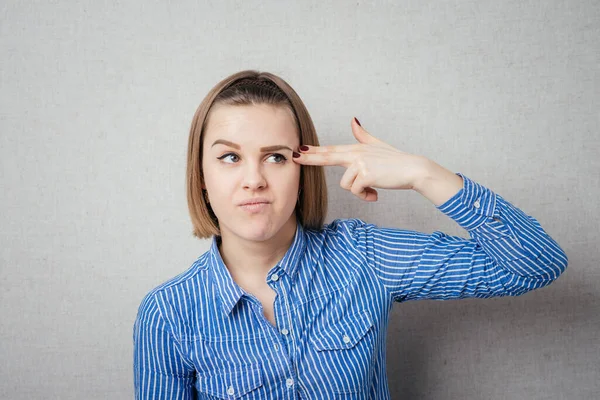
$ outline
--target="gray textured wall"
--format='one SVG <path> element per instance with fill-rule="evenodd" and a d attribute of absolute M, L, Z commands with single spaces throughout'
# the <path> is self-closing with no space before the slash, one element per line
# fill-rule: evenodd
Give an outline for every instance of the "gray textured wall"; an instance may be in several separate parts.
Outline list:
<path fill-rule="evenodd" d="M 132 324 L 141 298 L 152 287 L 187 268 L 209 245 L 192 238 L 184 191 L 185 156 L 188 131 L 194 111 L 206 92 L 219 80 L 240 69 L 254 68 L 282 75 L 304 99 L 324 144 L 353 143 L 349 120 L 356 115 L 366 129 L 404 151 L 425 155 L 451 170 L 464 173 L 536 218 L 569 255 L 569 269 L 553 286 L 515 298 L 396 304 L 389 333 L 388 368 L 393 399 L 596 399 L 600 397 L 600 254 L 598 200 L 600 193 L 600 3 L 596 1 L 482 1 L 312 2 L 195 2 L 141 1 L 124 3 L 83 1 L 23 2 L 12 0 L 1 2 L 0 205 L 0 398 L 5 399 L 124 399 L 132 397 Z M 343 170 L 328 169 L 332 205 L 327 219 L 356 216 L 378 224 L 430 232 L 438 230 L 468 238 L 468 234 L 416 192 L 383 191 L 377 204 L 365 204 L 337 186 Z"/>

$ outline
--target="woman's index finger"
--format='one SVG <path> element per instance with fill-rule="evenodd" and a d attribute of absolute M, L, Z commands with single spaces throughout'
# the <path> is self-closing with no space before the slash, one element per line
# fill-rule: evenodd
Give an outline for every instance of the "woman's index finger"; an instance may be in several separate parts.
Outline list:
<path fill-rule="evenodd" d="M 356 150 L 356 144 L 352 144 L 350 145 L 339 145 L 317 146 L 306 146 L 310 149 L 301 153 L 303 154 L 321 153 L 342 152 L 347 152 L 351 151 Z"/>
<path fill-rule="evenodd" d="M 352 162 L 352 157 L 350 152 L 339 151 L 331 150 L 331 148 L 336 146 L 325 146 L 319 147 L 315 146 L 309 152 L 301 152 L 299 157 L 294 159 L 295 162 L 306 165 L 322 165 L 320 166 L 334 165 L 348 167 Z"/>

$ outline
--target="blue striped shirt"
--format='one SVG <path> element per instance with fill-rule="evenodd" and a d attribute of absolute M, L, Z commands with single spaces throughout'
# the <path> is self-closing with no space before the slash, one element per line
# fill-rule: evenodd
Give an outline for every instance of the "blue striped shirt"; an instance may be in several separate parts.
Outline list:
<path fill-rule="evenodd" d="M 215 236 L 209 251 L 200 256 L 189 269 L 152 290 L 142 301 L 134 326 L 134 383 L 136 399 L 390 399 L 386 370 L 386 335 L 391 307 L 394 302 L 422 299 L 455 299 L 473 297 L 516 296 L 547 285 L 557 278 L 567 266 L 567 255 L 537 221 L 487 188 L 458 173 L 463 179 L 463 188 L 445 203 L 436 207 L 469 232 L 471 240 L 438 232 L 428 234 L 393 228 L 381 228 L 358 219 L 337 219 L 318 230 L 308 230 L 298 224 L 293 242 L 282 259 L 267 273 L 267 282 L 277 293 L 274 305 L 276 328 L 264 317 L 261 304 L 256 297 L 242 290 L 233 280 L 220 255 Z"/>

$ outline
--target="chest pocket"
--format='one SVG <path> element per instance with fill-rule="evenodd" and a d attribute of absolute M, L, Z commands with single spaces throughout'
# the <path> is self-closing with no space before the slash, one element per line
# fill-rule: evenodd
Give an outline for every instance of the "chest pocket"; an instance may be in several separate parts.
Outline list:
<path fill-rule="evenodd" d="M 373 326 L 373 322 L 370 316 L 365 310 L 361 312 L 344 318 L 344 320 L 329 326 L 318 333 L 311 340 L 314 348 L 318 351 L 351 349 L 356 346 L 365 336 Z"/>
<path fill-rule="evenodd" d="M 198 374 L 195 386 L 199 393 L 199 399 L 241 399 L 246 398 L 246 395 L 263 386 L 263 374 L 261 364 L 257 363 L 238 367 L 234 370 L 208 374 Z"/>
<path fill-rule="evenodd" d="M 317 375 L 327 378 L 320 382 L 325 389 L 340 396 L 344 394 L 353 398 L 362 398 L 370 378 L 373 367 L 375 335 L 372 317 L 364 310 L 358 313 L 346 316 L 335 324 L 326 326 L 316 333 L 310 340 L 314 353 L 316 363 L 312 364 L 314 368 L 318 369 Z"/>

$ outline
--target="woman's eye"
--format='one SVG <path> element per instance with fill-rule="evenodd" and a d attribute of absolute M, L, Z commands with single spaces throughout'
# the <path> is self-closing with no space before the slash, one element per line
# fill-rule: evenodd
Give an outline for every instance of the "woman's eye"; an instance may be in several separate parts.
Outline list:
<path fill-rule="evenodd" d="M 239 161 L 239 157 L 237 154 L 233 153 L 227 153 L 218 158 L 218 160 L 222 160 L 226 163 L 230 163 L 231 164 L 235 163 Z M 279 153 L 275 153 L 271 155 L 267 158 L 275 160 L 273 162 L 277 164 L 282 164 L 286 162 L 287 158 Z"/>
<path fill-rule="evenodd" d="M 287 159 L 286 157 L 281 154 L 277 153 L 275 153 L 271 155 L 270 154 L 269 158 L 274 158 L 276 159 L 275 163 L 280 163 L 280 164 L 284 163 Z"/>
<path fill-rule="evenodd" d="M 232 153 L 227 153 L 217 159 L 221 160 L 224 160 L 230 157 L 232 157 L 236 159 L 237 160 L 239 158 L 236 154 Z M 230 162 L 226 161 L 224 162 L 229 163 L 234 163 L 237 161 Z"/>

